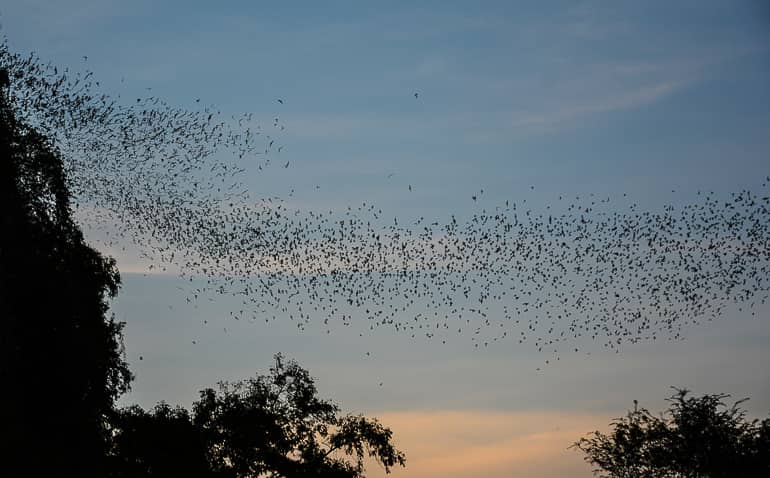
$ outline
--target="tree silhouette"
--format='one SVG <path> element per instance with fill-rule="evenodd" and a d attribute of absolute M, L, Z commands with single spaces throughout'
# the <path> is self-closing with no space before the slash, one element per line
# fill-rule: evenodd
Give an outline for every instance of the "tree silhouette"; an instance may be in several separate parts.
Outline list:
<path fill-rule="evenodd" d="M 689 391 L 676 389 L 676 393 L 666 400 L 672 404 L 665 413 L 657 417 L 638 405 L 624 417 L 613 420 L 610 435 L 596 431 L 572 445 L 585 454 L 585 460 L 595 466 L 594 473 L 600 476 L 629 478 L 640 477 L 704 477 L 713 478 L 770 476 L 770 419 L 747 421 L 745 411 L 739 407 L 746 399 L 738 401 L 728 408 L 722 401 L 730 396 L 722 394 L 688 397 Z"/>
<path fill-rule="evenodd" d="M 194 426 L 187 410 L 179 407 L 172 407 L 165 403 L 161 403 L 149 412 L 136 405 L 116 411 L 110 422 L 112 433 L 109 476 L 117 478 L 160 477 L 197 477 L 218 476 L 210 471 L 201 434 Z"/>
<path fill-rule="evenodd" d="M 18 469 L 16 476 L 102 476 L 107 439 L 105 422 L 116 398 L 128 388 L 132 376 L 122 358 L 122 325 L 107 317 L 107 299 L 117 293 L 120 279 L 113 260 L 104 257 L 85 243 L 82 233 L 71 218 L 70 199 L 61 157 L 48 139 L 18 119 L 7 101 L 8 75 L 4 70 L 0 77 L 0 234 L 0 380 L 5 386 L 0 414 L 2 425 L 0 444 L 4 469 Z"/>
<path fill-rule="evenodd" d="M 406 457 L 391 444 L 392 432 L 376 420 L 357 415 L 341 415 L 338 405 L 317 397 L 317 391 L 311 376 L 294 361 L 287 361 L 278 353 L 269 374 L 234 383 L 220 383 L 218 391 L 210 388 L 200 391 L 200 399 L 194 403 L 191 414 L 181 408 L 172 408 L 163 402 L 147 413 L 137 406 L 121 410 L 114 421 L 112 457 L 116 468 L 114 476 L 150 477 L 201 476 L 242 478 L 251 477 L 325 477 L 356 478 L 364 476 L 364 458 L 368 456 L 380 463 L 388 473 L 396 465 L 404 466 Z"/>
<path fill-rule="evenodd" d="M 7 62 L 16 67 L 11 75 L 0 65 L 0 312 L 0 380 L 10 386 L 3 396 L 0 419 L 4 423 L 0 441 L 2 467 L 14 476 L 163 476 L 215 476 L 230 477 L 285 476 L 363 477 L 365 457 L 370 456 L 388 470 L 405 462 L 405 456 L 391 444 L 392 433 L 376 420 L 357 415 L 341 415 L 338 405 L 317 398 L 314 382 L 304 369 L 278 355 L 270 375 L 202 391 L 191 412 L 162 403 L 147 412 L 138 407 L 115 410 L 115 399 L 128 390 L 132 376 L 122 357 L 122 324 L 107 316 L 108 300 L 116 295 L 121 280 L 114 262 L 87 245 L 72 217 L 70 186 L 58 141 L 51 131 L 26 121 L 36 117 L 8 89 L 25 81 L 23 71 L 31 70 L 30 85 L 42 81 L 35 61 Z M 43 83 L 50 96 L 25 95 L 39 114 L 72 119 L 89 111 L 87 99 L 56 94 L 59 83 Z M 48 122 L 72 136 L 68 122 Z M 125 134 L 135 122 L 127 121 L 117 128 Z M 40 98 L 56 99 L 60 103 L 50 104 Z M 82 114 L 73 116 L 63 105 Z"/>

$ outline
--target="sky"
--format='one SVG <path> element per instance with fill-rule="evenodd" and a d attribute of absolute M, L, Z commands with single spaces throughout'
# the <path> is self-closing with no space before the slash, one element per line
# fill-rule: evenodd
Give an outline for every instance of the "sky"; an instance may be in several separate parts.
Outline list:
<path fill-rule="evenodd" d="M 492 206 L 510 199 L 544 205 L 559 196 L 626 195 L 647 211 L 691 201 L 698 190 L 724 193 L 757 188 L 770 169 L 770 8 L 762 1 L 387 2 L 254 2 L 46 0 L 6 0 L 0 4 L 0 24 L 12 50 L 35 53 L 59 65 L 92 70 L 108 93 L 129 96 L 149 91 L 180 107 L 195 107 L 197 98 L 230 114 L 252 113 L 266 124 L 281 117 L 279 162 L 291 164 L 247 176 L 247 186 L 256 195 L 291 195 L 292 206 L 338 209 L 368 201 L 399 218 L 429 217 L 441 220 L 473 210 L 472 196 L 484 189 L 481 201 Z M 394 477 L 531 477 L 592 476 L 590 468 L 568 445 L 628 411 L 634 399 L 651 410 L 663 410 L 672 386 L 752 398 L 745 406 L 757 417 L 770 412 L 770 310 L 766 305 L 753 315 L 731 308 L 716 320 L 686 329 L 684 340 L 648 342 L 624 346 L 618 354 L 590 342 L 544 367 L 546 357 L 531 348 L 503 342 L 481 350 L 460 339 L 447 345 L 415 340 L 383 330 L 363 337 L 346 329 L 298 328 L 286 320 L 264 324 L 227 318 L 234 305 L 224 296 L 190 307 L 178 276 L 154 272 L 131 245 L 104 251 L 116 257 L 124 283 L 111 311 L 125 323 L 126 357 L 137 377 L 124 402 L 150 406 L 160 400 L 189 406 L 203 387 L 266 372 L 276 351 L 296 359 L 314 375 L 321 395 L 333 399 L 345 410 L 378 417 L 394 430 L 395 443 L 407 453 L 407 469 L 394 471 Z M 88 213 L 80 215 L 88 231 Z M 370 476 L 383 475 L 375 466 Z"/>

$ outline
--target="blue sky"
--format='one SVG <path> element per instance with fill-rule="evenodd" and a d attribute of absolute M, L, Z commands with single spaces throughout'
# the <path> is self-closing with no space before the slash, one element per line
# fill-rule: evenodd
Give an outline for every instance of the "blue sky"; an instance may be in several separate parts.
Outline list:
<path fill-rule="evenodd" d="M 130 97 L 148 91 L 182 107 L 195 107 L 197 98 L 230 114 L 252 112 L 267 125 L 277 116 L 287 128 L 276 135 L 284 148 L 275 161 L 292 165 L 250 172 L 245 181 L 255 196 L 291 195 L 294 207 L 341 208 L 367 201 L 400 218 L 425 216 L 439 220 L 474 210 L 470 196 L 484 188 L 482 203 L 491 207 L 510 199 L 543 206 L 559 196 L 622 195 L 648 209 L 691 201 L 699 189 L 722 193 L 757 188 L 770 169 L 770 9 L 760 1 L 604 2 L 387 2 L 387 7 L 363 2 L 155 2 L 11 0 L 0 7 L 0 22 L 13 50 L 35 52 L 59 65 L 93 70 L 107 92 Z M 160 399 L 189 405 L 197 390 L 220 379 L 238 379 L 268 368 L 274 351 L 295 357 L 319 379 L 319 389 L 346 408 L 391 418 L 396 435 L 426 415 L 434 419 L 403 441 L 415 443 L 407 470 L 394 476 L 474 476 L 468 469 L 420 442 L 448 440 L 441 426 L 461 430 L 451 453 L 471 463 L 487 463 L 490 476 L 590 476 L 590 469 L 565 447 L 580 436 L 624 412 L 634 398 L 652 408 L 663 408 L 669 385 L 686 386 L 698 393 L 724 392 L 753 397 L 747 406 L 759 415 L 770 410 L 770 375 L 760 364 L 770 361 L 768 307 L 753 317 L 731 310 L 714 322 L 689 329 L 683 342 L 645 343 L 627 347 L 621 354 L 606 353 L 598 344 L 537 372 L 544 358 L 528 348 L 501 346 L 479 351 L 462 342 L 444 348 L 383 332 L 362 338 L 339 329 L 328 335 L 319 328 L 300 333 L 290 325 L 226 322 L 204 327 L 202 322 L 226 315 L 231 306 L 221 299 L 196 309 L 187 307 L 174 276 L 144 275 L 146 266 L 131 248 L 115 251 L 125 282 L 113 310 L 126 323 L 127 356 L 138 376 L 127 401 L 150 405 Z M 465 424 L 485 430 L 492 442 L 476 439 Z M 542 438 L 540 449 L 516 453 Z"/>

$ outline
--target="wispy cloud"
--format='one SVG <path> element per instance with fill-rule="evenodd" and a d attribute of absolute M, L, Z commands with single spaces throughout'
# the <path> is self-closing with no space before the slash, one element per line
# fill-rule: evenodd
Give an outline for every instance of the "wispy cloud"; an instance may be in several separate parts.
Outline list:
<path fill-rule="evenodd" d="M 533 113 L 514 113 L 510 125 L 514 128 L 545 128 L 552 127 L 590 115 L 629 109 L 656 102 L 671 94 L 686 84 L 684 80 L 671 80 L 624 91 L 615 94 L 579 102 L 565 108 Z"/>

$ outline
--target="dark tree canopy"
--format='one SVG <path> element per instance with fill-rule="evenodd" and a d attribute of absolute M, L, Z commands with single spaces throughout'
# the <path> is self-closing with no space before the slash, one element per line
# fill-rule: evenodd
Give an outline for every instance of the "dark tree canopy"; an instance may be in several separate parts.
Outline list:
<path fill-rule="evenodd" d="M 154 476 L 171 478 L 176 477 L 198 477 L 217 476 L 209 467 L 201 434 L 196 430 L 187 411 L 179 407 L 172 407 L 162 402 L 149 412 L 136 405 L 116 411 L 111 421 L 112 435 L 110 455 L 110 476 L 115 478 L 144 477 Z"/>
<path fill-rule="evenodd" d="M 746 400 L 741 400 L 729 407 L 723 401 L 730 395 L 718 394 L 690 398 L 688 390 L 678 390 L 667 400 L 672 404 L 667 411 L 659 416 L 651 414 L 647 409 L 635 407 L 627 416 L 614 420 L 609 435 L 596 431 L 572 445 L 585 454 L 585 460 L 595 467 L 595 474 L 604 477 L 639 478 L 643 477 L 656 478 L 691 477 L 724 478 L 770 476 L 770 419 L 758 420 L 746 420 L 746 412 L 739 406 Z"/>
<path fill-rule="evenodd" d="M 9 386 L 2 401 L 0 450 L 3 470 L 12 470 L 11 476 L 146 477 L 200 476 L 225 477 L 362 477 L 365 457 L 371 457 L 387 469 L 406 463 L 404 455 L 391 444 L 392 432 L 373 419 L 355 415 L 340 415 L 339 406 L 316 397 L 316 386 L 306 370 L 278 355 L 269 375 L 202 391 L 191 412 L 162 403 L 149 412 L 137 407 L 116 410 L 114 401 L 128 389 L 132 376 L 122 356 L 122 324 L 107 316 L 109 299 L 116 295 L 121 280 L 114 262 L 89 246 L 72 217 L 71 197 L 62 156 L 52 138 L 21 119 L 8 99 L 9 75 L 0 67 L 0 312 L 0 380 Z"/>
<path fill-rule="evenodd" d="M 3 72 L 0 96 L 0 310 L 2 314 L 0 329 L 0 381 L 8 386 L 4 391 L 0 418 L 3 428 L 0 445 L 4 469 L 20 468 L 19 476 L 44 476 L 55 471 L 57 476 L 100 476 L 107 436 L 104 423 L 117 397 L 127 389 L 132 377 L 122 357 L 122 325 L 107 316 L 107 299 L 116 295 L 120 281 L 114 262 L 87 245 L 80 230 L 71 218 L 70 200 L 61 156 L 47 138 L 17 119 L 7 100 L 7 75 Z"/>
<path fill-rule="evenodd" d="M 235 478 L 268 477 L 325 477 L 356 478 L 364 476 L 364 457 L 371 457 L 389 471 L 396 465 L 404 466 L 406 457 L 391 444 L 392 432 L 376 420 L 357 415 L 341 415 L 338 405 L 317 397 L 317 391 L 311 376 L 294 361 L 285 361 L 281 355 L 277 355 L 269 374 L 234 383 L 220 383 L 219 389 L 204 389 L 192 408 L 192 413 L 161 403 L 149 412 L 134 406 L 121 410 L 114 421 L 112 458 L 115 464 L 114 477 L 151 477 L 202 476 Z"/>

